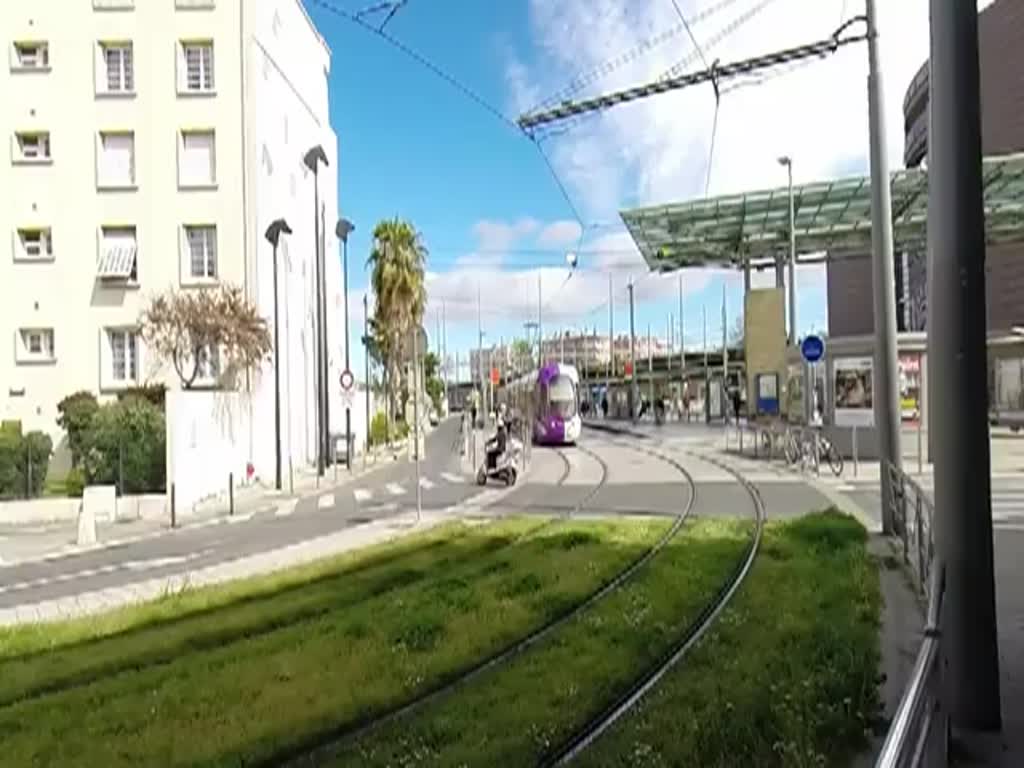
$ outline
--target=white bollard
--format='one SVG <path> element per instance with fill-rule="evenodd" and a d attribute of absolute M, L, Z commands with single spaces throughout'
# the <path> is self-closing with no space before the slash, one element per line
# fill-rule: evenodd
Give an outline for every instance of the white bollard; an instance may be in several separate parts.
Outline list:
<path fill-rule="evenodd" d="M 77 546 L 86 546 L 95 544 L 97 540 L 96 527 L 96 521 L 92 508 L 83 501 L 79 507 L 77 531 Z"/>

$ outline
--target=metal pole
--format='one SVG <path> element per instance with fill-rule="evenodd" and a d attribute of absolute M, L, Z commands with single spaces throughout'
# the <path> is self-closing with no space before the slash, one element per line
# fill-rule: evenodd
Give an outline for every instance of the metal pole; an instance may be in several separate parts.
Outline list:
<path fill-rule="evenodd" d="M 947 566 L 946 590 L 942 616 L 942 638 L 944 701 L 954 727 L 966 731 L 997 731 L 1001 728 L 999 664 L 994 581 L 990 441 L 988 421 L 985 271 L 985 240 L 981 169 L 982 165 L 978 23 L 975 4 L 931 1 L 931 110 L 929 186 L 929 283 L 928 332 L 929 380 L 936 402 L 949 405 L 933 412 L 935 499 L 937 547 Z"/>
<path fill-rule="evenodd" d="M 703 353 L 704 381 L 705 385 L 704 390 L 704 406 L 706 422 L 710 422 L 710 382 L 708 352 L 706 305 L 702 305 L 703 335 Z"/>
<path fill-rule="evenodd" d="M 325 219 L 325 204 L 320 202 L 320 227 L 318 239 L 318 245 L 320 253 L 320 301 L 323 333 L 321 338 L 322 356 L 322 390 L 324 422 L 323 421 L 325 456 L 333 455 L 336 462 L 336 446 L 333 446 L 330 436 L 329 373 L 329 360 L 327 304 L 326 270 Z"/>
<path fill-rule="evenodd" d="M 680 372 L 680 400 L 684 399 L 683 396 L 683 389 L 686 385 L 685 338 L 684 302 L 683 293 L 683 272 L 680 270 L 678 278 L 679 321 Z"/>
<path fill-rule="evenodd" d="M 371 425 L 370 404 L 371 391 L 368 316 L 368 298 L 365 292 L 363 297 L 364 317 L 364 334 L 365 340 L 364 351 L 365 387 L 366 445 L 364 453 L 364 468 L 367 462 L 370 444 L 370 429 Z"/>
<path fill-rule="evenodd" d="M 637 412 L 636 404 L 637 394 L 637 378 L 635 348 L 635 327 L 634 304 L 634 285 L 631 279 L 628 285 L 629 304 L 630 350 L 631 379 L 628 395 L 628 404 L 630 411 L 630 418 L 635 424 Z"/>
<path fill-rule="evenodd" d="M 317 474 L 318 478 L 323 476 L 325 471 L 326 451 L 326 441 L 324 437 L 325 430 L 324 426 L 325 420 L 323 385 L 323 367 L 322 346 L 321 342 L 324 332 L 324 324 L 321 312 L 320 292 L 321 280 L 320 241 L 320 209 L 318 189 L 318 166 L 314 164 L 313 172 L 314 176 L 314 256 L 316 347 L 315 358 L 317 402 L 318 407 L 317 422 Z"/>
<path fill-rule="evenodd" d="M 281 353 L 279 330 L 278 286 L 278 244 L 275 240 L 273 244 L 273 291 L 274 313 L 274 374 L 275 396 L 274 418 L 275 432 L 275 489 L 280 491 L 282 487 L 281 419 L 280 358 Z"/>
<path fill-rule="evenodd" d="M 613 374 L 615 354 L 614 333 L 614 315 L 613 292 L 613 277 L 609 272 L 609 352 L 608 375 L 606 383 L 605 396 L 610 399 L 610 386 Z"/>
<path fill-rule="evenodd" d="M 653 359 L 651 326 L 648 322 L 647 334 L 648 368 L 648 402 L 653 409 L 654 395 Z"/>
<path fill-rule="evenodd" d="M 923 474 L 923 423 L 924 417 L 923 394 L 923 356 L 918 354 L 918 375 L 917 418 L 917 462 L 919 475 Z"/>
<path fill-rule="evenodd" d="M 349 373 L 350 365 L 350 341 L 349 318 L 348 287 L 347 235 L 343 240 L 343 280 L 344 308 L 345 316 L 344 321 L 345 343 L 345 371 Z M 352 446 L 351 433 L 351 407 L 350 402 L 346 400 L 345 410 L 346 460 L 348 470 L 352 472 L 351 451 Z"/>
<path fill-rule="evenodd" d="M 413 432 L 416 481 L 416 522 L 420 523 L 422 511 L 422 495 L 420 461 L 420 424 L 418 407 L 420 396 L 420 379 L 418 349 L 418 327 L 413 327 L 413 385 L 414 398 L 413 405 L 414 427 Z"/>
<path fill-rule="evenodd" d="M 874 407 L 881 463 L 882 526 L 885 534 L 894 532 L 891 473 L 883 469 L 888 462 L 902 471 L 902 458 L 900 444 L 900 423 L 892 222 L 891 187 L 886 140 L 883 86 L 879 57 L 877 17 L 875 0 L 866 0 L 869 60 L 868 86 L 871 162 L 874 321 L 875 335 Z"/>
<path fill-rule="evenodd" d="M 441 314 L 442 318 L 441 346 L 442 348 L 442 370 L 444 399 L 447 404 L 450 412 L 449 386 L 448 385 L 449 381 L 447 351 L 446 324 L 446 303 L 442 300 L 442 310 Z"/>
<path fill-rule="evenodd" d="M 796 261 L 795 203 L 793 183 L 793 176 L 792 159 L 787 163 L 788 177 L 790 247 L 789 270 L 789 300 L 790 344 L 795 346 L 797 338 L 796 285 L 795 269 Z"/>
<path fill-rule="evenodd" d="M 538 313 L 537 317 L 538 329 L 538 368 L 543 367 L 544 363 L 543 342 L 542 307 L 542 271 L 538 271 Z"/>

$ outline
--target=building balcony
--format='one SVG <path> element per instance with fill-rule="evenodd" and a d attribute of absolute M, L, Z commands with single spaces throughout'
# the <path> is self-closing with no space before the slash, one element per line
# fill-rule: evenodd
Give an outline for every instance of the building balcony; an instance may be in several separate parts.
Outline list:
<path fill-rule="evenodd" d="M 929 76 L 930 70 L 929 61 L 926 60 L 920 68 L 908 87 L 904 97 L 903 111 L 906 122 L 912 121 L 915 114 L 920 111 L 926 111 L 921 107 L 926 106 L 929 92 Z"/>

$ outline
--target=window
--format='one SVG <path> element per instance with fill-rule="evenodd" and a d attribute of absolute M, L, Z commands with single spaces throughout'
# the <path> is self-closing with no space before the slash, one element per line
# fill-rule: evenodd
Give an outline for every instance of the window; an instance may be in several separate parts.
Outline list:
<path fill-rule="evenodd" d="M 209 41 L 182 41 L 180 45 L 179 64 L 179 92 L 186 93 L 213 93 L 215 89 L 213 43 Z"/>
<path fill-rule="evenodd" d="M 52 328 L 23 328 L 18 331 L 17 340 L 17 363 L 32 363 L 51 362 L 55 359 L 54 332 Z"/>
<path fill-rule="evenodd" d="M 179 186 L 186 187 L 210 187 L 216 185 L 215 160 L 215 133 L 211 130 L 194 130 L 190 131 L 182 131 L 179 159 Z"/>
<path fill-rule="evenodd" d="M 106 334 L 109 353 L 109 381 L 113 384 L 130 384 L 137 383 L 139 379 L 139 345 L 138 332 L 134 329 L 107 329 Z"/>
<path fill-rule="evenodd" d="M 11 68 L 17 71 L 46 70 L 50 69 L 48 50 L 48 43 L 37 41 L 31 42 L 17 42 L 13 44 Z"/>
<path fill-rule="evenodd" d="M 184 273 L 193 280 L 215 280 L 217 276 L 217 258 L 216 227 L 204 225 L 202 226 L 185 226 L 184 231 L 185 255 L 187 266 Z"/>
<path fill-rule="evenodd" d="M 129 131 L 100 132 L 97 153 L 97 188 L 129 188 L 135 186 L 136 180 L 134 132 Z"/>
<path fill-rule="evenodd" d="M 97 67 L 97 94 L 134 94 L 133 53 L 133 44 L 129 42 L 99 43 L 99 61 Z"/>
<path fill-rule="evenodd" d="M 137 282 L 137 250 L 136 228 L 132 227 L 105 227 L 101 229 L 100 248 L 97 266 L 97 275 L 101 280 Z"/>
<path fill-rule="evenodd" d="M 53 255 L 53 246 L 51 229 L 45 228 L 21 228 L 16 231 L 14 246 L 15 245 L 14 257 L 16 261 L 38 261 L 51 259 Z"/>
<path fill-rule="evenodd" d="M 46 132 L 34 132 L 19 132 L 15 134 L 13 148 L 13 161 L 17 163 L 34 164 L 49 163 L 52 159 L 51 153 L 50 134 Z"/>

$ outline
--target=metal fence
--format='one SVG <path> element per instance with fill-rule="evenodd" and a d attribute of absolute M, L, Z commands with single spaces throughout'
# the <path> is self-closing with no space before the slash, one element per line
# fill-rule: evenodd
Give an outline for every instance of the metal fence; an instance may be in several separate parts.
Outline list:
<path fill-rule="evenodd" d="M 945 586 L 945 568 L 940 559 L 936 558 L 933 533 L 934 505 L 914 480 L 891 464 L 886 464 L 892 484 L 895 532 L 901 544 L 904 561 L 913 575 L 915 587 L 928 601 L 924 638 L 908 682 L 876 763 L 876 768 L 915 768 L 921 766 L 944 768 L 948 765 L 949 724 L 941 698 L 940 627 L 941 611 Z"/>

